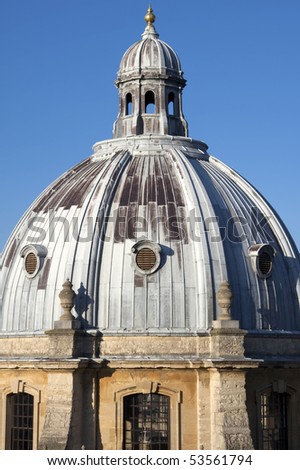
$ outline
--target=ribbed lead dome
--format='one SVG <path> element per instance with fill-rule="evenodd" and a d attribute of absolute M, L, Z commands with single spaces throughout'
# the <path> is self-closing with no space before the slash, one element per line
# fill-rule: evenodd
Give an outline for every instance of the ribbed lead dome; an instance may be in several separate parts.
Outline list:
<path fill-rule="evenodd" d="M 128 73 L 144 74 L 146 77 L 148 73 L 152 74 L 154 69 L 156 73 L 178 76 L 182 78 L 183 74 L 181 68 L 181 64 L 177 54 L 168 44 L 160 40 L 153 24 L 148 24 L 142 36 L 142 39 L 131 46 L 125 53 L 121 61 L 118 76 L 118 80 L 123 80 Z"/>
<path fill-rule="evenodd" d="M 40 331 L 51 328 L 60 315 L 59 293 L 64 280 L 69 278 L 77 295 L 75 311 L 85 328 L 95 328 L 107 333 L 146 334 L 194 334 L 207 330 L 218 316 L 216 294 L 223 279 L 228 279 L 233 293 L 232 316 L 240 322 L 241 327 L 250 330 L 300 330 L 299 293 L 299 256 L 291 238 L 275 212 L 253 187 L 235 172 L 218 160 L 208 155 L 204 143 L 183 138 L 141 136 L 100 142 L 94 146 L 94 155 L 65 174 L 44 191 L 26 213 L 9 240 L 2 258 L 2 286 L 0 296 L 0 329 L 4 334 Z"/>
<path fill-rule="evenodd" d="M 137 74 L 151 72 L 155 69 L 161 73 L 171 73 L 182 77 L 181 63 L 175 51 L 166 43 L 158 39 L 158 35 L 152 26 L 154 32 L 148 31 L 144 34 L 142 40 L 137 42 L 128 49 L 124 55 L 120 64 L 118 78 L 124 78 L 124 75 L 129 72 L 136 72 Z"/>

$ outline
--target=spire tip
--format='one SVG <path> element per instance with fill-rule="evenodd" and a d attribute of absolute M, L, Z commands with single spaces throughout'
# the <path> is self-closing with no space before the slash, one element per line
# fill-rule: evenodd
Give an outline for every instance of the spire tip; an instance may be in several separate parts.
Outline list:
<path fill-rule="evenodd" d="M 156 16 L 154 15 L 153 10 L 150 4 L 147 12 L 144 18 L 145 18 L 145 20 L 148 24 L 150 26 L 155 22 Z"/>

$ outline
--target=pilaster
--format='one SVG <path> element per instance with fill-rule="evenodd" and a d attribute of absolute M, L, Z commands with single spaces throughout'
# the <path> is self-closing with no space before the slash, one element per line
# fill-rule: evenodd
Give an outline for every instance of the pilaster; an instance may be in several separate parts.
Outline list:
<path fill-rule="evenodd" d="M 247 410 L 246 405 L 246 398 L 245 379 L 246 369 L 230 367 L 225 369 L 217 368 L 211 369 L 210 374 L 211 417 L 211 448 L 215 450 L 246 450 L 253 449 L 253 444 L 251 436 Z"/>
<path fill-rule="evenodd" d="M 246 374 L 249 368 L 256 367 L 256 363 L 245 357 L 244 340 L 246 332 L 240 329 L 238 321 L 232 319 L 230 309 L 233 296 L 228 282 L 223 280 L 217 295 L 217 301 L 221 311 L 220 319 L 212 322 L 210 354 L 213 365 L 210 371 L 211 422 L 211 448 L 218 450 L 244 450 L 253 449 L 250 427 L 246 402 Z"/>

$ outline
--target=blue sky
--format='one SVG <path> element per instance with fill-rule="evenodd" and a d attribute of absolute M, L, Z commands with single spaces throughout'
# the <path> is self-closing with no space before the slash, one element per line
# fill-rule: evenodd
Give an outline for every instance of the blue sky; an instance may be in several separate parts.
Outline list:
<path fill-rule="evenodd" d="M 118 109 L 118 98 L 114 83 L 121 58 L 127 47 L 139 39 L 145 27 L 143 18 L 148 6 L 147 0 L 0 0 L 0 149 L 1 173 L 0 196 L 0 251 L 13 228 L 25 210 L 44 188 L 62 173 L 91 154 L 92 145 L 97 141 L 110 138 Z M 161 39 L 169 43 L 179 54 L 188 84 L 184 92 L 184 114 L 189 123 L 190 136 L 205 141 L 209 146 L 210 152 L 243 175 L 265 196 L 280 215 L 300 248 L 299 186 L 300 150 L 300 47 L 300 0 L 152 0 L 157 19 L 155 25 Z"/>

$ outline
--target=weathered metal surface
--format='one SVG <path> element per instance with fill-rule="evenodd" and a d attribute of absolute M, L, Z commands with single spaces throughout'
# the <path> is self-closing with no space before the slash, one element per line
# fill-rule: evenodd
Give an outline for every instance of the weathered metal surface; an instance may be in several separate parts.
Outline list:
<path fill-rule="evenodd" d="M 8 253 L 5 259 L 4 264 L 5 267 L 9 267 L 12 260 L 15 254 L 17 247 L 17 241 L 18 240 L 15 239 L 11 240 L 11 245 L 9 249 Z"/>
<path fill-rule="evenodd" d="M 45 210 L 45 205 L 46 207 L 47 202 L 52 195 L 57 193 L 63 187 L 65 182 L 71 174 L 76 174 L 78 173 L 89 164 L 89 159 L 87 159 L 74 167 L 73 169 L 69 171 L 64 175 L 62 176 L 53 184 L 37 199 L 37 203 L 33 209 L 34 212 L 38 212 L 42 209 Z"/>
<path fill-rule="evenodd" d="M 152 34 L 144 35 L 144 39 L 132 45 L 125 53 L 121 61 L 119 75 L 118 79 L 120 79 L 122 74 L 131 73 L 134 71 L 138 74 L 140 74 L 140 69 L 151 70 L 152 74 L 156 71 L 156 73 L 164 69 L 165 72 L 182 75 L 182 71 L 180 61 L 175 51 L 166 43 L 158 39 L 158 35 Z"/>
<path fill-rule="evenodd" d="M 40 277 L 39 275 L 38 284 L 38 290 L 47 288 L 49 275 L 51 263 L 51 259 L 49 257 L 46 261 L 45 265 L 42 270 Z"/>
<path fill-rule="evenodd" d="M 140 232 L 142 227 L 146 228 L 149 224 L 148 231 L 152 231 L 156 229 L 156 224 L 161 224 L 165 234 L 164 238 L 169 241 L 173 239 L 177 240 L 183 237 L 186 243 L 187 226 L 186 228 L 186 214 L 179 213 L 179 208 L 185 207 L 184 197 L 178 178 L 173 169 L 173 161 L 170 157 L 169 153 L 165 151 L 165 154 L 138 156 L 132 160 L 120 184 L 118 191 L 115 197 L 114 203 L 118 206 L 117 218 L 115 226 L 115 242 L 123 242 L 127 238 L 134 240 L 137 238 L 136 232 Z M 149 207 L 147 217 L 139 217 L 139 206 Z M 128 229 L 124 231 L 124 223 Z"/>
<path fill-rule="evenodd" d="M 97 175 L 103 169 L 105 162 L 90 163 L 88 160 L 68 172 L 56 183 L 50 187 L 37 203 L 33 210 L 35 212 L 40 212 L 41 210 L 45 212 L 58 207 L 63 207 L 69 209 L 73 204 L 81 207 L 85 199 L 86 194 L 89 189 L 92 182 Z"/>
<path fill-rule="evenodd" d="M 65 279 L 70 278 L 79 297 L 74 310 L 87 328 L 99 328 L 103 331 L 151 334 L 193 333 L 207 329 L 218 314 L 215 295 L 223 279 L 228 279 L 233 292 L 232 317 L 240 320 L 242 328 L 295 330 L 300 329 L 299 310 L 299 256 L 287 231 L 272 209 L 254 188 L 236 173 L 216 159 L 205 154 L 201 143 L 184 138 L 154 137 L 142 136 L 104 142 L 95 146 L 95 156 L 54 183 L 29 209 L 12 235 L 2 256 L 0 305 L 1 303 L 0 327 L 3 334 L 39 331 L 51 328 L 60 314 L 58 294 Z M 162 252 L 160 269 L 152 275 L 143 276 L 135 269 L 131 249 L 138 239 L 147 239 L 159 244 Z M 277 253 L 270 278 L 261 280 L 254 271 L 248 255 L 249 245 L 269 241 Z M 32 237 L 43 233 L 45 238 L 34 242 L 47 248 L 48 255 L 40 272 L 30 280 L 25 274 L 20 251 Z M 52 186 L 60 195 L 49 201 Z M 56 220 L 53 227 L 49 223 L 49 212 Z M 39 222 L 29 224 L 31 217 L 41 217 Z"/>

